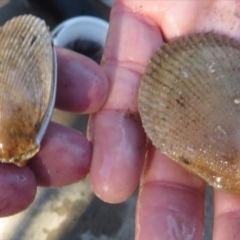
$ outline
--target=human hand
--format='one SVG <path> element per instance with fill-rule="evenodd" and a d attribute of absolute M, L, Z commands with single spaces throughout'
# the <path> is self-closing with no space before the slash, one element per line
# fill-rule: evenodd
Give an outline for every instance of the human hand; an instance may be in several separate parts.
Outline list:
<path fill-rule="evenodd" d="M 89 171 L 92 153 L 92 146 L 83 135 L 73 129 L 51 122 L 42 141 L 40 152 L 25 166 L 21 168 L 15 166 L 11 164 L 4 164 L 0 163 L 0 187 L 1 191 L 0 200 L 0 217 L 11 215 L 23 210 L 29 206 L 35 197 L 37 186 L 54 187 L 58 187 L 70 184 L 84 178 Z M 68 111 L 80 113 L 91 113 L 96 111 L 103 105 L 106 100 L 108 91 L 108 85 L 106 77 L 98 65 L 88 58 L 73 52 L 62 49 L 57 49 L 58 67 L 58 81 L 56 101 L 56 107 Z"/>
<path fill-rule="evenodd" d="M 137 94 L 140 80 L 148 61 L 155 50 L 162 45 L 164 41 L 168 42 L 172 39 L 189 33 L 213 31 L 237 38 L 240 27 L 240 3 L 236 1 L 213 0 L 201 1 L 180 0 L 175 1 L 117 0 L 112 9 L 108 39 L 101 65 L 110 83 L 110 93 L 107 101 L 103 108 L 97 113 L 92 115 L 90 124 L 89 133 L 93 143 L 93 155 L 90 176 L 92 186 L 96 194 L 106 202 L 119 202 L 128 198 L 137 186 L 141 175 L 136 221 L 136 240 L 155 239 L 173 239 L 203 239 L 204 202 L 205 182 L 199 178 L 189 173 L 162 154 L 149 144 L 145 149 L 146 141 L 139 117 L 137 106 Z M 233 239 L 238 233 L 240 214 L 240 197 L 231 195 L 215 190 L 215 203 L 213 239 L 219 240 L 224 239 Z M 147 149 L 147 160 L 144 166 L 144 159 Z"/>

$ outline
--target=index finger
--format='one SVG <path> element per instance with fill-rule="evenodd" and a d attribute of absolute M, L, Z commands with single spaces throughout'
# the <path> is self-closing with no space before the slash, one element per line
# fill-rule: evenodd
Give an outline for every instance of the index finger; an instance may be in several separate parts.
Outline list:
<path fill-rule="evenodd" d="M 118 202 L 127 198 L 134 190 L 138 184 L 143 165 L 146 141 L 144 132 L 142 128 L 138 112 L 137 103 L 137 95 L 139 83 L 147 62 L 150 57 L 156 48 L 162 44 L 162 39 L 159 30 L 153 21 L 144 19 L 144 16 L 137 15 L 121 2 L 116 2 L 112 10 L 111 15 L 109 34 L 101 65 L 106 74 L 110 84 L 110 91 L 108 99 L 106 103 L 101 111 L 91 116 L 90 129 L 89 133 L 94 145 L 92 164 L 90 171 L 91 184 L 95 192 L 98 196 L 106 201 L 113 202 Z"/>

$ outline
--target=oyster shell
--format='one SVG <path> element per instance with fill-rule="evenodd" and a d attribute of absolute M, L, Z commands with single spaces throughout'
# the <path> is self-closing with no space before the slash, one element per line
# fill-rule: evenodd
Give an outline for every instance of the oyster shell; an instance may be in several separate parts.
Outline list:
<path fill-rule="evenodd" d="M 39 151 L 40 143 L 52 114 L 54 104 L 56 88 L 56 60 L 54 48 L 52 44 L 51 35 L 44 21 L 31 15 L 24 15 L 14 18 L 7 22 L 0 29 L 0 44 L 1 48 L 0 55 L 0 151 L 0 161 L 6 163 L 13 163 L 19 166 L 23 166 L 27 161 L 30 158 Z"/>
<path fill-rule="evenodd" d="M 189 170 L 197 174 L 213 186 L 233 193 L 240 194 L 240 42 L 226 36 L 213 33 L 204 33 L 186 36 L 175 40 L 158 49 L 151 59 L 141 82 L 139 92 L 139 109 L 144 128 L 149 138 L 155 146 L 168 156 Z"/>

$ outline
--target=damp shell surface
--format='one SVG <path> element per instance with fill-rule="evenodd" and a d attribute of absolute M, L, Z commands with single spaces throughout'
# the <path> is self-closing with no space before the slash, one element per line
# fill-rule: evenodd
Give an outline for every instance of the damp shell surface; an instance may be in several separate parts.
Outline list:
<path fill-rule="evenodd" d="M 23 166 L 27 160 L 37 153 L 40 147 L 40 143 L 52 114 L 55 96 L 56 87 L 55 52 L 52 42 L 50 33 L 44 21 L 31 15 L 24 15 L 14 18 L 6 23 L 0 29 L 0 44 L 1 48 L 0 53 L 0 161 L 6 163 L 13 163 L 19 166 Z"/>
<path fill-rule="evenodd" d="M 158 49 L 151 59 L 141 82 L 139 92 L 139 110 L 145 131 L 155 147 L 175 161 L 204 179 L 213 186 L 235 194 L 240 194 L 240 43 L 236 40 L 223 35 L 212 33 L 201 33 L 178 38 Z"/>

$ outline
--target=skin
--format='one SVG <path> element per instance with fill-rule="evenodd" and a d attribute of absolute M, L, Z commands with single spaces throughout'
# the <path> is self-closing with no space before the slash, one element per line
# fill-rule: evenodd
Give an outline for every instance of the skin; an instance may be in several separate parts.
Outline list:
<path fill-rule="evenodd" d="M 137 90 L 147 62 L 155 50 L 162 45 L 163 41 L 168 42 L 175 38 L 189 33 L 207 31 L 215 31 L 238 39 L 240 26 L 240 5 L 239 1 L 150 1 L 116 1 L 111 13 L 109 37 L 101 65 L 105 72 L 110 83 L 110 91 L 108 99 L 101 111 L 91 117 L 90 137 L 94 145 L 92 163 L 90 171 L 91 183 L 96 194 L 105 201 L 112 202 L 119 202 L 129 197 L 138 183 L 141 170 L 144 166 L 143 172 L 141 176 L 136 218 L 136 240 L 153 239 L 167 240 L 172 239 L 203 239 L 204 198 L 205 184 L 202 180 L 186 171 L 148 144 L 147 149 L 147 162 L 143 165 L 144 160 L 143 147 L 139 148 L 135 146 L 143 146 L 144 137 L 140 138 L 142 130 L 139 124 L 137 109 Z M 220 191 L 215 191 L 214 233 L 212 238 L 217 240 L 226 239 L 234 239 L 237 235 L 240 228 L 239 219 L 240 197 L 229 195 Z M 134 118 L 121 118 L 125 114 Z"/>
<path fill-rule="evenodd" d="M 5 195 L 0 197 L 1 206 L 0 215 L 4 216 L 13 214 L 26 208 L 33 200 L 37 185 L 46 186 L 62 186 L 80 180 L 90 171 L 90 178 L 93 189 L 97 196 L 105 201 L 114 203 L 123 201 L 129 197 L 140 182 L 136 219 L 136 240 L 153 239 L 203 240 L 204 196 L 205 184 L 202 180 L 186 171 L 155 149 L 146 139 L 139 117 L 137 106 L 137 92 L 140 80 L 148 60 L 155 50 L 165 42 L 188 33 L 207 31 L 213 31 L 226 34 L 239 40 L 240 20 L 240 2 L 236 0 L 206 0 L 201 1 L 179 0 L 173 1 L 120 0 L 115 2 L 111 13 L 110 26 L 107 44 L 104 53 L 101 68 L 85 57 L 63 50 L 58 50 L 59 74 L 58 92 L 56 106 L 61 109 L 76 112 L 92 112 L 88 135 L 91 144 L 82 135 L 71 129 L 52 123 L 49 127 L 38 155 L 26 166 L 20 169 L 10 165 L 0 164 L 1 179 L 0 186 Z M 240 197 L 215 190 L 214 203 L 215 202 L 213 240 L 238 239 L 240 228 Z M 66 146 L 62 138 L 67 138 L 69 144 Z M 4 189 L 13 189 L 5 192 Z M 88 84 L 83 80 L 89 80 Z"/>
<path fill-rule="evenodd" d="M 8 216 L 21 211 L 28 207 L 34 199 L 37 186 L 52 187 L 58 187 L 67 185 L 78 181 L 84 178 L 89 172 L 92 154 L 92 144 L 80 133 L 73 129 L 54 123 L 50 123 L 43 140 L 41 144 L 41 150 L 26 166 L 19 168 L 11 164 L 4 164 L 0 163 L 0 188 L 3 193 L 0 197 L 0 217 Z M 85 57 L 72 52 L 61 49 L 57 49 L 58 65 L 58 83 L 56 105 L 60 108 L 65 109 L 68 103 L 70 107 L 69 111 L 76 112 L 87 112 L 89 113 L 97 111 L 106 101 L 108 89 L 108 82 L 105 75 L 98 65 L 91 60 Z"/>

